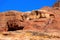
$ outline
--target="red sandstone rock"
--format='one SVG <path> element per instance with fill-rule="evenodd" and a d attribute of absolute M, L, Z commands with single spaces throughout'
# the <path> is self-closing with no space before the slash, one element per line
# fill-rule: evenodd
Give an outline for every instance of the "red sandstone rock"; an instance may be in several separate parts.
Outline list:
<path fill-rule="evenodd" d="M 57 7 L 58 6 L 60 5 L 56 5 L 59 4 L 60 2 L 56 4 L 53 6 L 55 7 L 47 7 L 47 6 L 42 8 L 38 10 L 34 10 L 30 12 L 25 12 L 13 11 L 1 12 L 0 15 L 0 40 L 13 40 L 11 39 L 16 40 L 60 40 L 60 7 L 58 7 L 58 10 Z M 29 31 L 24 31 L 27 30 Z M 21 32 L 21 30 L 22 30 L 22 31 Z M 41 32 L 43 33 L 40 33 Z"/>
<path fill-rule="evenodd" d="M 55 10 L 54 8 L 46 7 L 42 8 L 41 10 L 37 10 L 30 12 L 24 12 L 12 11 L 4 12 L 0 13 L 0 30 L 2 31 L 9 31 L 22 30 L 39 30 L 40 32 L 40 30 L 53 29 L 58 29 L 56 30 L 60 29 L 59 25 L 60 27 L 59 23 L 60 21 L 60 15 L 59 17 L 60 13 L 59 15 L 59 10 Z M 59 20 L 57 20 L 58 18 Z M 51 16 L 52 16 L 52 17 L 51 18 Z M 53 22 L 54 22 L 54 23 L 53 24 Z M 57 24 L 56 25 L 56 23 L 57 23 Z M 4 30 L 2 30 L 2 29 L 3 29 Z"/>

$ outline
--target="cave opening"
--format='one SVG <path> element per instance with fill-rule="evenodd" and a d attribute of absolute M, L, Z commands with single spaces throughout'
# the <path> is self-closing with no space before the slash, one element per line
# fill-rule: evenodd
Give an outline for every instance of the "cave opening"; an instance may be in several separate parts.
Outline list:
<path fill-rule="evenodd" d="M 9 31 L 14 31 L 19 30 L 23 30 L 24 26 L 19 26 L 19 25 L 15 23 L 7 22 L 8 30 Z"/>

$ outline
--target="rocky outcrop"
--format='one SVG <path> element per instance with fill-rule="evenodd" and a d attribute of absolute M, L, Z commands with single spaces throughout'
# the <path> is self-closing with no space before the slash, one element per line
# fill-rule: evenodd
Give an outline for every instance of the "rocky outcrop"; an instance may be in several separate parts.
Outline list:
<path fill-rule="evenodd" d="M 34 10 L 30 12 L 21 12 L 15 11 L 1 12 L 0 15 L 0 39 L 3 40 L 13 40 L 11 39 L 16 40 L 50 40 L 48 39 L 53 40 L 59 40 L 60 38 L 60 33 L 59 35 L 60 31 L 60 12 L 59 8 L 58 10 L 54 7 L 44 7 L 38 10 Z M 25 30 L 29 30 L 27 32 L 27 34 Z M 51 36 L 50 34 L 51 32 Z M 58 35 L 57 36 L 57 34 L 58 34 Z M 13 36 L 12 37 L 12 35 L 13 35 Z"/>
<path fill-rule="evenodd" d="M 35 10 L 31 12 L 24 12 L 12 11 L 4 12 L 0 13 L 0 20 L 1 18 L 0 23 L 0 29 L 1 31 L 5 30 L 3 31 L 13 31 L 21 29 L 22 30 L 31 30 L 29 29 L 34 30 L 38 30 L 41 31 L 39 30 L 51 29 L 49 28 L 54 29 L 54 28 L 59 29 L 60 28 L 59 25 L 58 27 L 59 23 L 60 17 L 59 19 L 60 15 L 59 17 L 60 12 L 59 14 L 60 11 L 58 10 L 54 10 L 54 8 L 46 7 L 45 7 L 40 10 Z M 58 18 L 59 20 L 57 20 Z M 57 23 L 57 24 L 56 25 L 56 23 Z M 54 27 L 54 25 L 55 25 L 55 26 Z M 4 30 L 2 30 L 2 29 L 3 29 Z"/>
<path fill-rule="evenodd" d="M 36 30 L 34 31 L 38 30 L 39 31 L 44 30 L 48 31 L 45 29 L 57 29 L 58 30 L 59 29 L 60 31 L 60 26 L 59 28 L 60 24 L 59 26 L 60 19 L 60 18 L 59 14 L 60 16 L 59 10 L 57 10 L 51 7 L 52 8 L 48 7 L 44 7 L 40 10 L 34 10 L 31 12 L 24 12 L 12 11 L 4 12 L 0 13 L 0 31 L 10 31 L 23 30 Z M 58 18 L 59 20 L 57 20 Z M 56 25 L 56 23 L 57 23 L 57 24 Z"/>

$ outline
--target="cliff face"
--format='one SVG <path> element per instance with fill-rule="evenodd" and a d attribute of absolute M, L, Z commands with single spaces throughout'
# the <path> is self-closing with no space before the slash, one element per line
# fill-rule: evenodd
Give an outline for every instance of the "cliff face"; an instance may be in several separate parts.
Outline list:
<path fill-rule="evenodd" d="M 4 38 L 4 37 L 7 37 L 10 38 L 9 40 L 11 39 L 12 40 L 12 38 L 15 38 L 13 36 L 9 36 L 10 34 L 9 33 L 11 33 L 12 32 L 12 34 L 11 35 L 14 35 L 16 37 L 18 36 L 17 40 L 21 39 L 22 40 L 21 38 L 18 38 L 21 37 L 22 31 L 21 34 L 20 34 L 17 32 L 17 30 L 22 30 L 24 32 L 24 30 L 27 30 L 27 31 L 32 31 L 32 32 L 39 31 L 38 34 L 39 32 L 44 32 L 45 33 L 45 32 L 48 32 L 48 35 L 50 32 L 51 34 L 57 34 L 57 33 L 60 33 L 60 10 L 58 9 L 58 10 L 56 8 L 53 8 L 53 7 L 43 7 L 43 8 L 41 8 L 40 10 L 34 10 L 30 12 L 18 12 L 18 11 L 8 11 L 8 12 L 2 12 L 0 13 L 0 31 L 2 33 L 0 37 L 1 40 L 1 37 Z M 44 39 L 46 37 L 48 38 L 49 37 L 53 38 L 51 40 L 53 40 L 54 37 L 56 37 L 56 38 L 60 38 L 58 35 L 55 36 L 52 35 L 52 36 L 49 36 L 49 35 L 48 36 L 42 36 L 43 40 L 48 40 L 48 39 Z M 27 37 L 30 40 L 29 38 L 32 37 L 33 38 L 33 37 L 36 38 L 36 40 L 38 40 L 38 38 L 40 38 L 41 35 L 40 36 L 29 36 L 29 38 Z M 6 35 L 8 35 L 8 36 L 4 36 L 5 34 L 4 34 L 4 30 L 5 32 L 8 32 L 8 34 L 6 33 Z M 35 39 L 31 39 L 31 40 L 35 40 Z M 58 39 L 54 39 L 54 40 L 58 40 Z M 30 33 L 25 36 L 29 35 Z M 43 35 L 46 35 L 46 34 L 43 34 Z M 22 39 L 25 40 L 24 38 Z M 25 33 L 23 35 L 25 35 Z M 20 35 L 19 37 L 18 35 Z M 37 39 L 36 37 L 38 37 Z M 8 31 L 11 31 L 11 32 Z M 55 32 L 57 32 L 55 33 Z M 8 40 L 6 39 L 6 40 Z M 3 33 L 2 33 L 3 32 Z M 16 32 L 16 33 L 15 32 Z M 15 34 L 14 33 L 15 33 Z M 18 34 L 17 33 L 18 33 Z M 4 34 L 4 35 L 3 35 Z M 32 34 L 31 34 L 32 35 Z M 23 36 L 24 37 L 24 36 Z M 11 37 L 12 37 L 12 38 Z M 5 40 L 5 39 L 4 39 Z M 14 39 L 15 40 L 15 39 Z"/>
<path fill-rule="evenodd" d="M 0 13 L 0 31 L 9 31 L 22 30 L 39 30 L 39 31 L 43 29 L 43 30 L 47 29 L 51 29 L 49 28 L 54 29 L 58 29 L 56 30 L 60 29 L 59 25 L 60 17 L 59 19 L 60 15 L 59 17 L 60 13 L 60 11 L 53 8 L 48 7 L 44 7 L 40 10 L 36 10 L 29 12 L 24 12 L 12 11 L 4 12 Z M 58 18 L 59 20 L 57 20 Z M 57 23 L 57 24 L 56 25 L 56 23 Z"/>

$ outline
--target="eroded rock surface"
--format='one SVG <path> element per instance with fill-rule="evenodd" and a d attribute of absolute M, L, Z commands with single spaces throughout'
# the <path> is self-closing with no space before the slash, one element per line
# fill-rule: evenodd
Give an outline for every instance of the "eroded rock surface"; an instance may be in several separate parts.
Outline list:
<path fill-rule="evenodd" d="M 0 15 L 0 39 L 3 40 L 13 40 L 11 39 L 16 40 L 50 40 L 48 39 L 53 40 L 59 40 L 60 38 L 60 12 L 59 8 L 58 10 L 54 7 L 55 8 L 51 7 L 43 7 L 43 8 L 38 10 L 34 10 L 30 12 L 21 12 L 15 11 L 1 12 Z M 25 29 L 26 30 L 31 31 L 31 34 L 30 32 L 26 33 Z M 19 32 L 16 31 L 19 30 Z M 34 32 L 36 31 L 37 33 Z M 41 34 L 39 33 L 42 32 Z M 51 36 L 50 34 L 51 32 Z M 21 30 L 23 31 L 20 31 Z M 38 31 L 39 32 L 37 32 L 37 31 Z M 5 33 L 6 33 L 6 34 L 5 35 Z M 45 33 L 46 33 L 46 34 L 45 35 Z M 32 35 L 33 34 L 35 35 Z"/>

